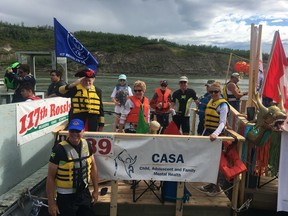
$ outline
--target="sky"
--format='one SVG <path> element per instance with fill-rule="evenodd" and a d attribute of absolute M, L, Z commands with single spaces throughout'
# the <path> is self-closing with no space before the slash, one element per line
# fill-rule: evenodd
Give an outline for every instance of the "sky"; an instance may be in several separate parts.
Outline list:
<path fill-rule="evenodd" d="M 73 32 L 82 30 L 89 31 L 130 35 L 147 37 L 150 39 L 163 39 L 183 45 L 203 45 L 244 50 L 250 50 L 251 23 L 257 27 L 262 26 L 261 42 L 263 53 L 270 53 L 273 39 L 275 31 L 279 30 L 281 39 L 287 56 L 288 52 L 288 0 L 235 0 L 80 0 L 82 1 L 70 0 L 0 0 L 0 21 L 22 25 L 29 27 L 46 26 L 53 26 L 53 18 L 55 17 L 68 31 Z"/>

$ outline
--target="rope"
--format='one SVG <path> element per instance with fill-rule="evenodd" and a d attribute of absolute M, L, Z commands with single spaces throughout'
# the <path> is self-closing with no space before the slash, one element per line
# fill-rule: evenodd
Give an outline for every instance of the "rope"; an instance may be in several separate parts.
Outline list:
<path fill-rule="evenodd" d="M 249 206 L 250 208 L 250 204 L 252 201 L 252 199 L 248 199 L 237 209 L 238 208 L 233 208 L 232 206 L 232 210 L 238 213 L 241 212 L 248 210 Z"/>

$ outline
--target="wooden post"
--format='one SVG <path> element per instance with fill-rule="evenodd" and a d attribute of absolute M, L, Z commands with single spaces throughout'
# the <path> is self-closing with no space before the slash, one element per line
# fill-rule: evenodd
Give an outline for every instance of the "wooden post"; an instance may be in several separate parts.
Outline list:
<path fill-rule="evenodd" d="M 183 200 L 178 198 L 182 198 L 184 194 L 184 182 L 178 182 L 177 185 L 176 203 L 176 209 L 175 216 L 182 216 L 183 214 Z"/>
<path fill-rule="evenodd" d="M 225 84 L 226 84 L 228 79 L 229 73 L 231 62 L 232 57 L 233 53 L 230 53 L 229 61 L 226 73 Z"/>
<path fill-rule="evenodd" d="M 196 108 L 192 108 L 191 110 L 192 114 L 192 118 L 191 129 L 191 135 L 195 135 L 196 131 L 196 119 L 197 109 Z"/>
<path fill-rule="evenodd" d="M 118 188 L 118 181 L 113 181 L 115 180 L 111 181 L 111 196 L 110 211 L 110 216 L 117 216 L 117 204 Z"/>

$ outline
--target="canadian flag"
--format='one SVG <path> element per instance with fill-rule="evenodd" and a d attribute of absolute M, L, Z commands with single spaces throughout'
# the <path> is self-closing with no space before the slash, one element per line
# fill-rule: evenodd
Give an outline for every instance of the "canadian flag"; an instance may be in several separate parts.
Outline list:
<path fill-rule="evenodd" d="M 283 103 L 287 113 L 288 111 L 288 63 L 282 43 L 279 32 L 277 31 L 276 30 L 274 37 L 274 42 L 271 51 L 270 56 L 270 60 L 268 65 L 267 74 L 264 81 L 263 93 L 262 94 L 263 96 L 268 97 L 272 99 L 278 103 L 280 102 L 280 97 L 278 92 L 278 88 L 279 86 L 283 99 Z"/>

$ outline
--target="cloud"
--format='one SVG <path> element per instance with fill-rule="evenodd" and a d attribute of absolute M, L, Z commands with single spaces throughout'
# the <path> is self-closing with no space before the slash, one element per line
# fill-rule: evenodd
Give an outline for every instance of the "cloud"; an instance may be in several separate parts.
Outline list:
<path fill-rule="evenodd" d="M 26 26 L 36 26 L 53 25 L 53 17 L 56 17 L 59 22 L 67 29 L 72 32 L 82 30 L 126 34 L 151 38 L 161 38 L 181 44 L 209 45 L 237 49 L 250 49 L 250 34 L 251 24 L 262 25 L 262 44 L 264 52 L 269 52 L 273 37 L 275 31 L 279 30 L 284 47 L 288 49 L 288 18 L 287 20 L 288 2 L 285 0 L 276 1 L 268 0 L 257 1 L 251 0 L 242 1 L 220 0 L 207 0 L 203 1 L 195 0 L 125 0 L 125 4 L 122 0 L 84 0 L 80 1 L 60 0 L 1 0 L 0 5 L 0 20 L 6 22 L 14 24 L 23 24 Z"/>

